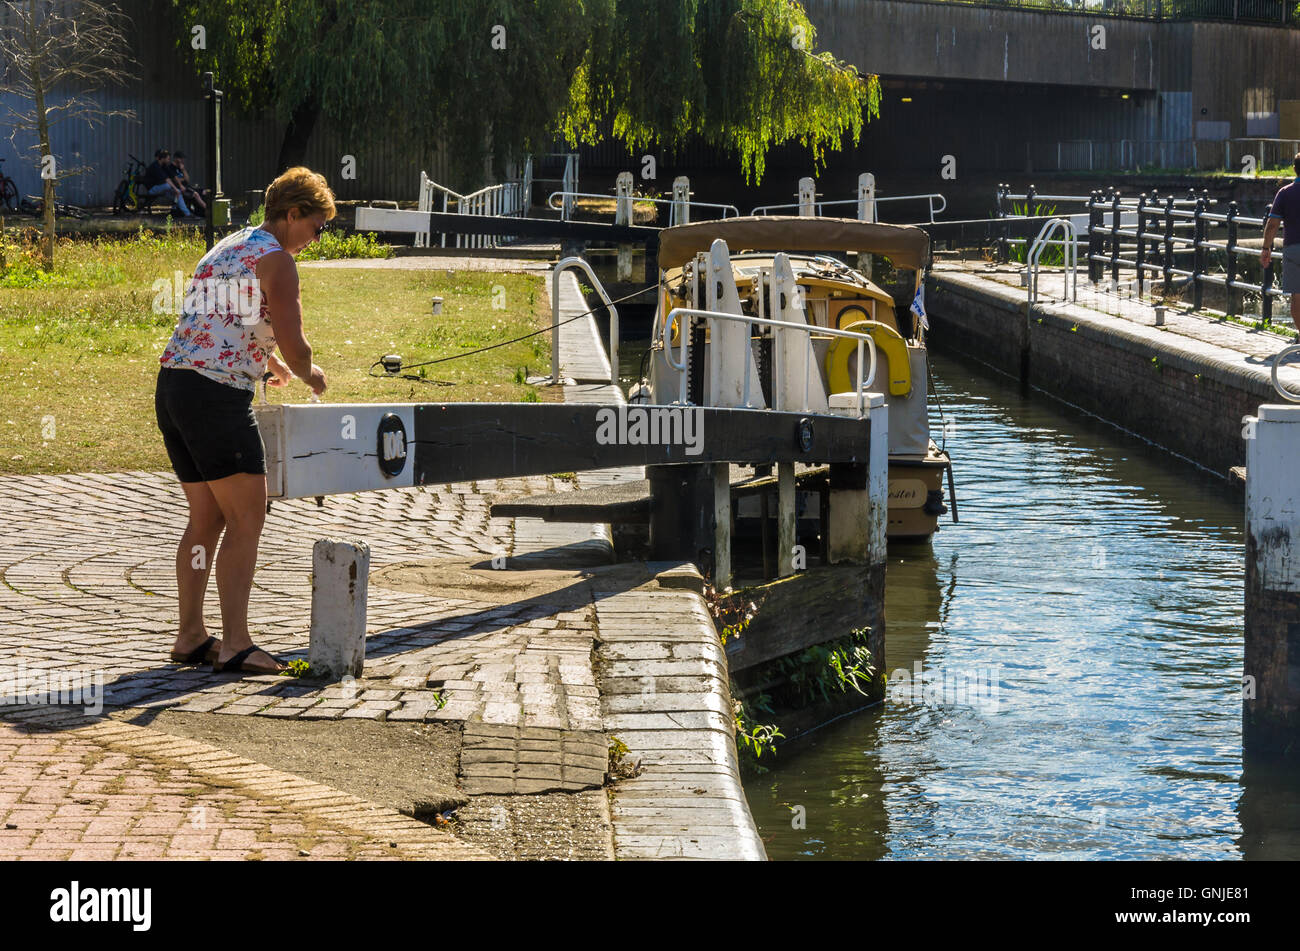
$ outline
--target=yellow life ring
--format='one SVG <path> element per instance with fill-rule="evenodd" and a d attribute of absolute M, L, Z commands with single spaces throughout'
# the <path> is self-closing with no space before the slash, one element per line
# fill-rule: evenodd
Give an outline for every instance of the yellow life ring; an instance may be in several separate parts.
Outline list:
<path fill-rule="evenodd" d="M 894 329 L 880 322 L 868 320 L 857 320 L 840 329 L 863 333 L 869 333 L 881 354 L 885 357 L 885 371 L 888 375 L 889 393 L 896 396 L 906 396 L 912 389 L 909 354 L 905 339 Z M 835 337 L 828 349 L 825 366 L 831 394 L 853 391 L 856 381 L 849 368 L 850 361 L 857 354 L 857 341 L 844 337 Z"/>

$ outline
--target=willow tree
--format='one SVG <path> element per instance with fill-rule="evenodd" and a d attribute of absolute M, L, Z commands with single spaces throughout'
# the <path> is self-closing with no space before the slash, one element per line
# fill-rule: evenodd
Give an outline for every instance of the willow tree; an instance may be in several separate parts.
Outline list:
<path fill-rule="evenodd" d="M 761 177 L 767 149 L 794 139 L 810 147 L 818 161 L 848 133 L 858 140 L 864 118 L 879 113 L 879 81 L 812 50 L 816 33 L 800 6 L 784 0 L 236 0 L 172 0 L 178 48 L 198 72 L 211 69 L 231 100 L 250 112 L 271 109 L 285 125 L 278 167 L 300 164 L 319 120 L 324 118 L 358 145 L 396 140 L 422 152 L 444 142 L 454 172 L 469 178 L 491 154 L 500 170 L 507 155 L 547 149 L 556 136 L 592 144 L 608 133 L 634 148 L 680 145 L 690 135 L 738 151 L 746 176 Z M 204 26 L 205 49 L 193 50 L 194 26 Z"/>
<path fill-rule="evenodd" d="M 562 128 L 569 143 L 595 143 L 606 128 L 633 151 L 656 145 L 674 148 L 691 136 L 738 153 L 746 180 L 761 180 L 768 150 L 794 140 L 811 150 L 816 165 L 824 165 L 825 150 L 839 147 L 846 133 L 858 142 L 864 122 L 879 115 L 880 87 L 877 75 L 863 75 L 828 52 L 814 53 L 817 33 L 800 5 L 784 0 L 600 0 L 602 7 L 593 14 L 592 42 L 574 76 Z"/>

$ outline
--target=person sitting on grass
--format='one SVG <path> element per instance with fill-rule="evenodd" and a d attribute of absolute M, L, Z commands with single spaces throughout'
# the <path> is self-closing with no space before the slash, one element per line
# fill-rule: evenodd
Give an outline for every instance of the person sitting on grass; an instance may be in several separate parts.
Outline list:
<path fill-rule="evenodd" d="M 252 642 L 248 620 L 248 605 L 267 502 L 265 449 L 252 408 L 256 385 L 269 370 L 272 385 L 285 386 L 297 375 L 318 395 L 326 390 L 325 373 L 312 362 L 312 348 L 304 336 L 298 274 L 293 256 L 316 241 L 336 212 L 333 195 L 323 176 L 297 166 L 280 175 L 265 191 L 265 221 L 228 236 L 208 251 L 195 268 L 194 282 L 218 280 L 255 288 L 252 302 L 242 293 L 188 294 L 176 328 L 160 360 L 154 406 L 164 445 L 188 503 L 188 519 L 175 556 L 180 622 L 170 658 L 176 663 L 212 662 L 214 670 L 277 673 L 286 665 Z M 220 641 L 206 633 L 203 606 L 210 569 L 214 562 L 223 628 Z"/>

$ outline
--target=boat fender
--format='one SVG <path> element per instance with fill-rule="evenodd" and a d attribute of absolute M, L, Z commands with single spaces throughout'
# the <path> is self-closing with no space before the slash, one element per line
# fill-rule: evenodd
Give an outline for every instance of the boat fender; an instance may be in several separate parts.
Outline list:
<path fill-rule="evenodd" d="M 886 356 L 889 373 L 889 394 L 897 396 L 906 396 L 912 389 L 910 361 L 906 340 L 894 329 L 877 321 L 859 320 L 850 323 L 841 329 L 858 332 L 869 332 L 877 347 Z M 857 342 L 851 338 L 839 337 L 834 339 L 828 349 L 825 364 L 830 394 L 852 392 L 856 381 L 849 371 L 849 361 L 857 353 Z"/>
<path fill-rule="evenodd" d="M 647 382 L 643 380 L 641 382 L 634 385 L 630 388 L 628 395 L 627 400 L 630 405 L 644 404 L 649 404 L 653 402 L 653 398 L 651 389 Z"/>

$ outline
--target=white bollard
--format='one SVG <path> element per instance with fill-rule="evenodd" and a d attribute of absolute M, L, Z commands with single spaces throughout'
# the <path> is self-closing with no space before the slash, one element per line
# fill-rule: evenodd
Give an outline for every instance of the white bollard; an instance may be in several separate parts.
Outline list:
<path fill-rule="evenodd" d="M 312 609 L 308 658 L 313 675 L 336 680 L 348 675 L 359 678 L 363 672 L 365 647 L 368 577 L 371 551 L 365 543 L 328 538 L 317 541 L 313 548 Z"/>
<path fill-rule="evenodd" d="M 1300 469 L 1300 405 L 1261 404 L 1257 417 L 1245 417 L 1243 435 L 1247 441 L 1246 519 L 1247 523 L 1243 685 L 1243 752 L 1249 756 L 1300 755 L 1300 494 L 1295 475 Z"/>

